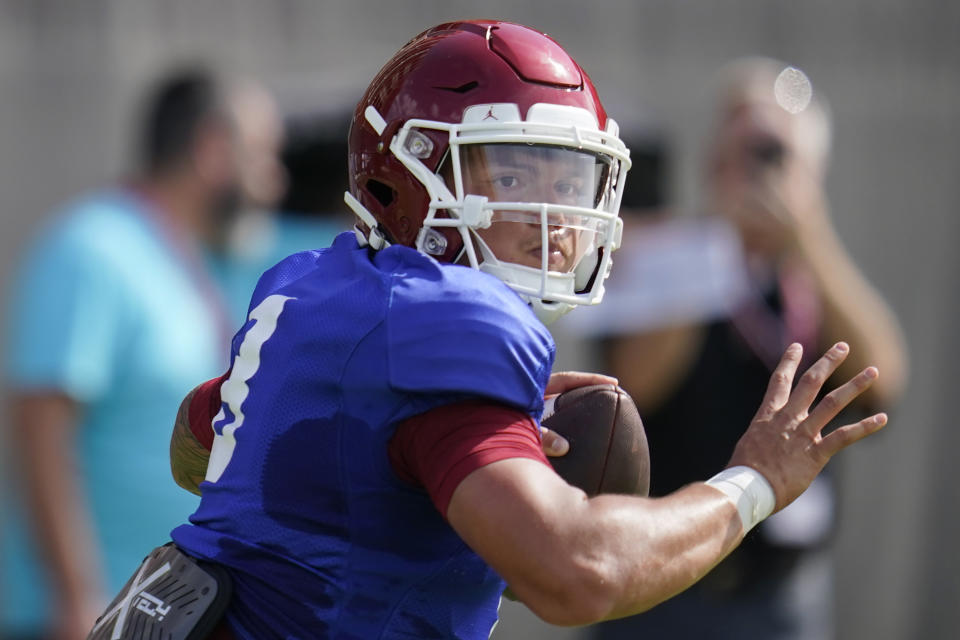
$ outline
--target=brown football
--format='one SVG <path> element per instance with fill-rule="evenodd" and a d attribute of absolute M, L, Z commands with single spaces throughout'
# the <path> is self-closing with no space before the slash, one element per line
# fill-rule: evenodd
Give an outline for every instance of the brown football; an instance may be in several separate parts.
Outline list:
<path fill-rule="evenodd" d="M 646 496 L 649 491 L 650 465 L 648 445 L 643 424 L 632 398 L 621 388 L 611 385 L 591 385 L 570 390 L 548 400 L 541 424 L 565 437 L 571 443 L 567 455 L 549 458 L 555 470 L 569 483 L 581 489 L 591 496 L 603 493 L 616 493 Z"/>

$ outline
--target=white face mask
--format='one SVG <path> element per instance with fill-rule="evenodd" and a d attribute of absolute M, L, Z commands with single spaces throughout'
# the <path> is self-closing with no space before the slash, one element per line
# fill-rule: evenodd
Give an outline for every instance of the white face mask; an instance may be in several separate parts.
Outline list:
<path fill-rule="evenodd" d="M 390 150 L 426 188 L 432 199 L 415 248 L 429 255 L 443 255 L 447 241 L 436 229 L 457 228 L 465 245 L 462 261 L 501 279 L 523 297 L 546 324 L 580 304 L 599 304 L 611 263 L 610 255 L 619 245 L 623 227 L 618 212 L 623 182 L 630 163 L 628 150 L 618 138 L 616 122 L 609 120 L 606 132 L 599 130 L 593 115 L 581 108 L 549 104 L 533 104 L 524 120 L 513 103 L 468 107 L 460 124 L 410 119 L 398 132 L 390 144 Z M 419 131 L 428 129 L 448 131 L 450 151 L 439 174 L 429 170 L 420 159 L 431 155 L 433 143 Z M 346 200 L 362 220 L 374 218 L 353 199 Z M 377 128 L 377 113 L 367 115 Z"/>

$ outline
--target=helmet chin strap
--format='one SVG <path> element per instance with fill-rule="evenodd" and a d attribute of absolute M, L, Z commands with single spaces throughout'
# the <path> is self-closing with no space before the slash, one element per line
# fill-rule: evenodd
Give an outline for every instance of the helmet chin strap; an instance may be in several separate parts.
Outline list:
<path fill-rule="evenodd" d="M 573 303 L 555 300 L 545 300 L 540 296 L 547 295 L 564 296 L 574 294 L 584 278 L 581 266 L 592 273 L 597 267 L 596 254 L 586 256 L 574 271 L 566 274 L 552 273 L 545 273 L 540 269 L 512 263 L 506 263 L 499 261 L 487 243 L 474 232 L 472 235 L 475 247 L 479 249 L 479 263 L 476 268 L 499 279 L 516 291 L 528 304 L 542 323 L 548 325 L 580 305 Z M 539 295 L 532 291 L 540 291 Z"/>
<path fill-rule="evenodd" d="M 375 250 L 379 250 L 391 245 L 379 229 L 378 224 L 374 216 L 348 191 L 344 193 L 344 201 L 347 205 L 354 213 L 370 230 L 368 234 L 364 234 L 359 225 L 355 225 L 354 230 L 358 243 L 362 246 L 368 246 Z"/>
<path fill-rule="evenodd" d="M 544 281 L 543 273 L 538 269 L 515 264 L 501 263 L 494 258 L 485 260 L 479 266 L 479 270 L 498 278 L 517 292 L 530 306 L 539 319 L 545 324 L 549 324 L 568 312 L 578 305 L 565 302 L 545 300 L 535 293 L 529 293 L 530 290 L 542 290 L 541 295 L 560 294 L 560 295 L 573 293 L 575 278 L 574 274 L 547 274 Z M 519 287 L 528 291 L 518 290 Z"/>
<path fill-rule="evenodd" d="M 526 296 L 521 296 L 526 299 L 529 305 L 537 317 L 544 325 L 548 325 L 557 320 L 577 306 L 572 304 L 559 302 L 550 302 L 542 300 L 531 299 Z"/>

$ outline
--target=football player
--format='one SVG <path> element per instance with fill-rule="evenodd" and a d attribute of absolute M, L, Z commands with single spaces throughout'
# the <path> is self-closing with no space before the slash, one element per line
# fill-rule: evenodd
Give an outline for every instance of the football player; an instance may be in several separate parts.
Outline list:
<path fill-rule="evenodd" d="M 341 234 L 329 248 L 292 255 L 263 275 L 251 299 L 249 319 L 234 337 L 229 374 L 200 386 L 183 403 L 171 446 L 174 472 L 182 486 L 202 492 L 201 507 L 171 537 L 187 556 L 226 570 L 233 588 L 217 638 L 487 638 L 496 620 L 500 596 L 507 584 L 521 601 L 550 624 L 577 625 L 639 612 L 691 585 L 733 548 L 751 526 L 800 494 L 836 450 L 884 426 L 883 414 L 820 436 L 821 427 L 878 375 L 874 368 L 862 372 L 810 408 L 822 384 L 845 356 L 846 345 L 833 347 L 790 389 L 800 355 L 797 345 L 786 352 L 759 411 L 724 473 L 660 499 L 607 495 L 590 499 L 555 474 L 543 454 L 538 423 L 545 395 L 605 379 L 585 374 L 551 374 L 555 346 L 544 324 L 581 304 L 597 304 L 622 232 L 617 208 L 630 157 L 585 72 L 553 39 L 522 25 L 493 21 L 463 21 L 436 26 L 411 40 L 379 71 L 357 107 L 349 136 L 350 189 L 344 198 L 359 220 L 355 232 Z M 163 566 L 142 568 L 101 624 L 121 618 Z"/>

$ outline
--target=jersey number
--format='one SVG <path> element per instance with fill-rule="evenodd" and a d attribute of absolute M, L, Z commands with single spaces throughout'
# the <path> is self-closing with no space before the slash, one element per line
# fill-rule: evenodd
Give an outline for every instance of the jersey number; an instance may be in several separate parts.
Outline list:
<path fill-rule="evenodd" d="M 205 479 L 209 482 L 216 482 L 221 476 L 232 458 L 236 443 L 234 434 L 244 423 L 243 404 L 249 393 L 248 382 L 259 369 L 261 350 L 264 344 L 275 332 L 278 320 L 286 302 L 292 298 L 280 295 L 270 295 L 249 313 L 249 319 L 256 322 L 245 334 L 233 363 L 231 374 L 221 387 L 221 401 L 229 408 L 233 418 L 229 421 L 223 406 L 213 421 L 215 435 Z"/>

